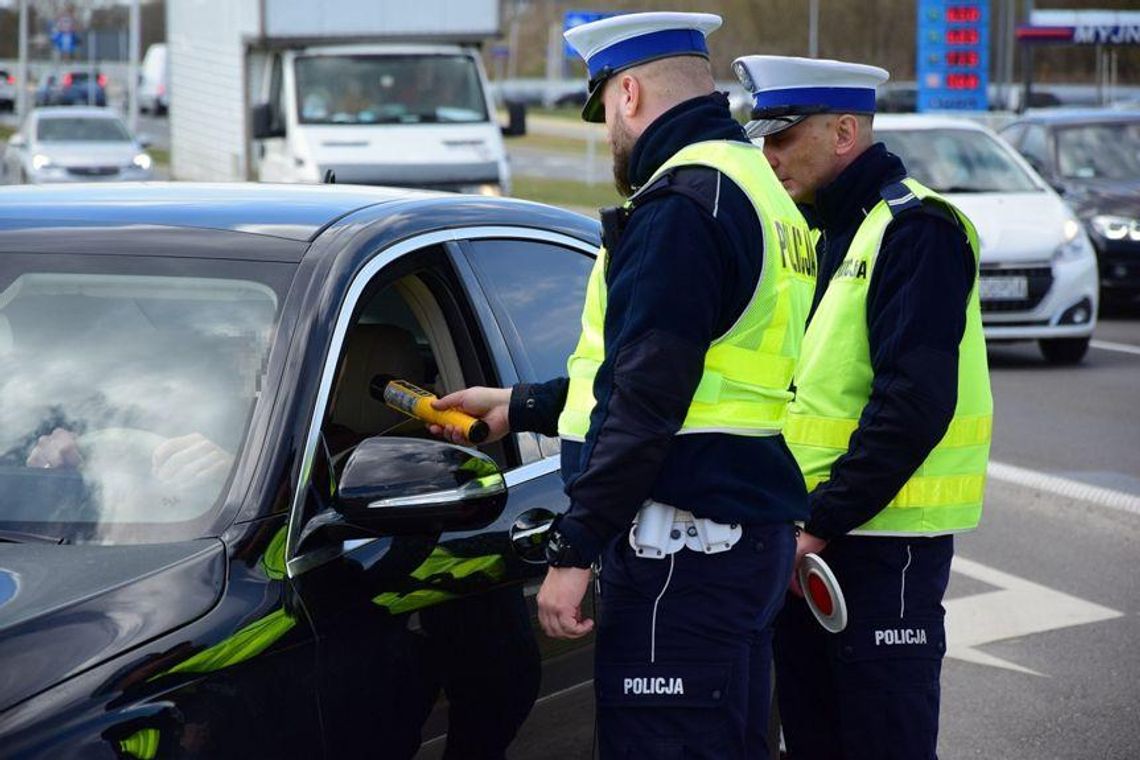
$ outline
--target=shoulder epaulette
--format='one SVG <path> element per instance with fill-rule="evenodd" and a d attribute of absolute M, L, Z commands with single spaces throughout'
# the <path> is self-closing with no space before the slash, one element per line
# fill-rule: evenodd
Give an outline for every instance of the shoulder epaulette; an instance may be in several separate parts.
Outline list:
<path fill-rule="evenodd" d="M 657 198 L 671 194 L 684 196 L 695 202 L 707 212 L 715 216 L 718 199 L 717 195 L 719 170 L 710 167 L 697 165 L 683 165 L 671 169 L 652 183 L 638 190 L 630 199 L 633 206 L 637 207 Z"/>
<path fill-rule="evenodd" d="M 880 191 L 881 197 L 887 205 L 893 218 L 906 211 L 922 207 L 922 202 L 904 182 L 898 181 L 884 186 Z"/>

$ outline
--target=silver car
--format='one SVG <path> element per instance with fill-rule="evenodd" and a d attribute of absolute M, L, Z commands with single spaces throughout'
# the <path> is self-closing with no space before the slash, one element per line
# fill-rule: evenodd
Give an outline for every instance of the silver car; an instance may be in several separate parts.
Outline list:
<path fill-rule="evenodd" d="M 3 160 L 3 170 L 7 183 L 47 183 L 106 181 L 140 181 L 152 179 L 152 159 L 144 150 L 144 146 L 132 135 L 115 112 L 104 108 L 76 107 L 46 107 L 34 109 L 20 130 L 9 139 Z"/>

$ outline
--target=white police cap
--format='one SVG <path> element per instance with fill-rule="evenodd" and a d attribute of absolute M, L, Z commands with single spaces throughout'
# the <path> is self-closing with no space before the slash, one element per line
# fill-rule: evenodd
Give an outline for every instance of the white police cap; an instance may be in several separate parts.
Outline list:
<path fill-rule="evenodd" d="M 592 122 L 604 122 L 601 93 L 608 78 L 621 70 L 662 58 L 686 55 L 709 57 L 706 36 L 723 24 L 720 16 L 704 13 L 649 12 L 617 15 L 572 28 L 564 33 L 565 39 L 586 62 L 589 78 L 587 102 L 583 110 L 583 119 Z"/>
<path fill-rule="evenodd" d="M 747 127 L 750 137 L 759 137 L 774 134 L 791 126 L 809 115 L 821 113 L 841 113 L 870 114 L 875 112 L 876 87 L 889 79 L 888 71 L 875 66 L 832 60 L 781 56 L 753 55 L 735 59 L 733 69 L 741 83 L 753 96 L 752 122 Z"/>

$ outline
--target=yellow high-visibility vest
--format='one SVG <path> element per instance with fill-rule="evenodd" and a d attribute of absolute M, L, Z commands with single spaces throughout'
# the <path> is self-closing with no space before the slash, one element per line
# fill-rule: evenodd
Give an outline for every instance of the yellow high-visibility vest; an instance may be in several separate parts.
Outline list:
<path fill-rule="evenodd" d="M 686 146 L 662 165 L 645 186 L 673 168 L 696 165 L 716 169 L 744 190 L 762 223 L 763 241 L 755 253 L 764 257 L 763 271 L 753 297 L 735 325 L 711 344 L 705 358 L 704 370 L 679 434 L 714 432 L 755 436 L 779 435 L 784 425 L 791 396 L 790 385 L 814 289 L 816 262 L 808 225 L 773 173 L 761 150 L 744 142 L 709 141 Z M 601 248 L 587 286 L 580 339 L 568 362 L 569 386 L 567 400 L 559 419 L 559 436 L 567 440 L 582 441 L 588 431 L 590 414 L 596 403 L 593 391 L 595 375 L 605 356 L 603 335 L 607 297 L 604 273 L 608 252 Z M 626 205 L 636 205 L 636 194 Z"/>
<path fill-rule="evenodd" d="M 864 219 L 828 287 L 806 332 L 802 354 L 796 373 L 796 393 L 784 435 L 805 477 L 809 492 L 829 478 L 833 463 L 847 451 L 850 438 L 869 399 L 873 377 L 869 345 L 866 305 L 869 283 L 892 212 L 883 200 Z M 955 217 L 966 235 L 975 260 L 975 281 L 968 300 L 965 330 L 958 350 L 958 390 L 955 414 L 944 437 L 885 508 L 852 533 L 931 536 L 972 530 L 980 520 L 992 429 L 992 401 L 977 285 L 978 239 L 975 228 L 964 214 L 932 191 L 910 178 L 902 183 L 921 201 L 941 202 Z"/>

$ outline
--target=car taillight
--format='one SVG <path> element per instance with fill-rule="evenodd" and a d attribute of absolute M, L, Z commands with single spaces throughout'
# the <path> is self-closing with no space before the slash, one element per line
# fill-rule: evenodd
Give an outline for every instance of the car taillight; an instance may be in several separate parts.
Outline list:
<path fill-rule="evenodd" d="M 106 87 L 107 78 L 105 74 L 100 74 L 97 79 L 98 87 Z"/>
<path fill-rule="evenodd" d="M 63 76 L 62 81 L 63 86 L 67 87 L 71 86 L 73 82 L 73 78 L 72 74 L 68 73 Z"/>
<path fill-rule="evenodd" d="M 7 80 L 8 84 L 13 85 L 15 84 L 15 79 L 14 75 L 8 75 Z"/>
<path fill-rule="evenodd" d="M 166 85 L 161 83 L 157 85 L 157 94 L 160 96 L 165 95 L 166 91 Z"/>

